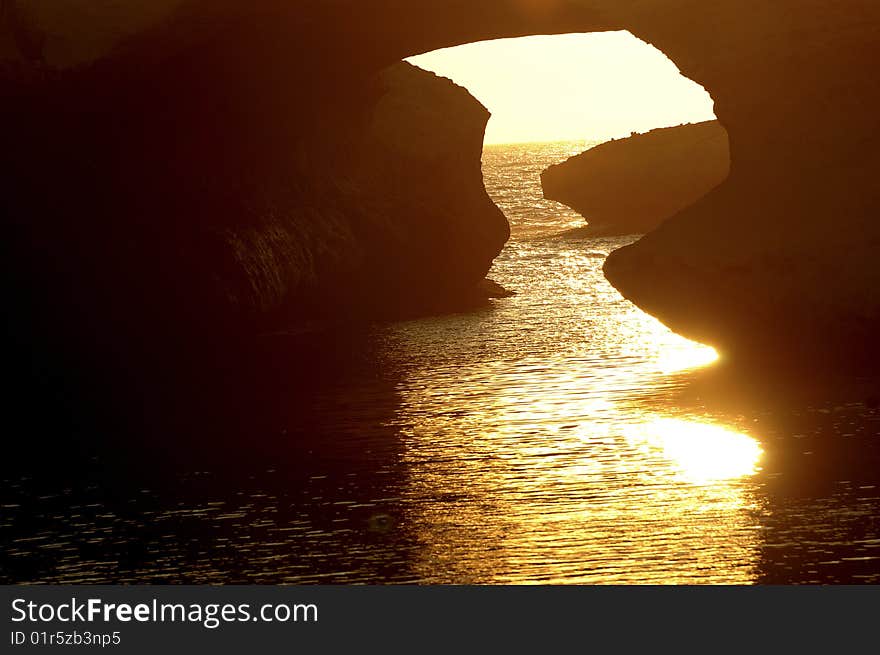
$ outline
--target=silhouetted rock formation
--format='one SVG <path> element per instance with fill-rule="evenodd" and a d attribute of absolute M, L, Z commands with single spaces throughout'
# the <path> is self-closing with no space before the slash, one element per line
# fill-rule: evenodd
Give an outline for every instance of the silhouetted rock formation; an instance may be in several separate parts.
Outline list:
<path fill-rule="evenodd" d="M 708 88 L 731 141 L 731 175 L 722 185 L 638 243 L 613 254 L 606 266 L 607 277 L 628 297 L 681 332 L 736 354 L 764 353 L 790 360 L 826 358 L 869 361 L 880 351 L 880 269 L 877 265 L 880 152 L 880 86 L 871 66 L 880 54 L 880 8 L 875 0 L 785 0 L 744 5 L 739 1 L 498 0 L 300 0 L 169 0 L 164 3 L 33 2 L 36 19 L 19 20 L 31 36 L 48 25 L 40 51 L 49 68 L 78 64 L 76 71 L 33 73 L 7 29 L 0 34 L 6 79 L 19 81 L 1 99 L 5 204 L 13 210 L 7 242 L 21 303 L 46 308 L 72 326 L 98 308 L 97 323 L 121 329 L 123 323 L 177 333 L 202 325 L 253 327 L 305 306 L 300 289 L 351 289 L 356 298 L 369 280 L 403 280 L 414 270 L 392 262 L 408 250 L 354 245 L 364 238 L 384 243 L 371 219 L 387 215 L 384 193 L 362 191 L 370 169 L 358 166 L 372 109 L 382 92 L 375 73 L 406 56 L 467 42 L 520 35 L 625 29 L 662 49 L 689 78 Z M 480 278 L 505 232 L 498 227 L 477 251 L 459 255 L 459 226 L 429 236 L 425 270 L 439 265 L 430 281 L 453 287 Z M 455 199 L 443 197 L 448 164 L 463 161 L 444 156 L 425 164 L 421 181 L 441 177 L 436 193 L 400 205 L 410 221 L 415 207 L 444 202 L 446 217 Z M 347 255 L 370 252 L 359 269 Z M 385 159 L 389 171 L 403 171 L 400 161 Z"/>
<path fill-rule="evenodd" d="M 645 233 L 655 228 L 665 220 L 703 196 L 723 181 L 729 173 L 729 151 L 727 133 L 716 120 L 701 123 L 661 129 L 623 139 L 606 142 L 545 170 L 541 177 L 545 197 L 565 204 L 582 214 L 589 221 L 584 235 L 595 236 Z"/>
<path fill-rule="evenodd" d="M 189 96 L 161 95 L 169 109 L 162 110 L 151 86 L 134 85 L 119 95 L 96 87 L 93 94 L 63 93 L 71 79 L 44 71 L 6 87 L 20 94 L 0 110 L 10 131 L 4 135 L 3 176 L 6 225 L 5 289 L 10 373 L 33 370 L 37 388 L 20 383 L 19 407 L 72 403 L 88 392 L 90 405 L 136 417 L 140 412 L 132 398 L 146 393 L 151 406 L 175 404 L 182 389 L 203 388 L 202 377 L 242 377 L 236 367 L 256 356 L 253 336 L 315 318 L 394 317 L 456 309 L 490 297 L 482 281 L 510 233 L 506 219 L 484 191 L 480 158 L 488 112 L 463 87 L 401 62 L 346 84 L 283 88 L 239 89 L 232 93 L 262 93 L 263 102 L 246 108 L 209 85 Z M 123 399 L 107 392 L 108 386 L 122 392 Z"/>
<path fill-rule="evenodd" d="M 192 336 L 246 334 L 314 316 L 409 314 L 471 299 L 509 235 L 507 220 L 485 193 L 480 167 L 483 133 L 489 114 L 464 88 L 407 64 L 400 64 L 340 86 L 312 87 L 274 98 L 271 89 L 239 91 L 262 96 L 266 106 L 242 108 L 216 89 L 206 88 L 188 98 L 168 97 L 172 110 L 154 115 L 135 114 L 136 105 L 147 100 L 137 88 L 133 99 L 72 96 L 74 105 L 42 106 L 44 88 L 65 87 L 66 77 L 23 91 L 19 101 L 28 113 L 7 117 L 5 125 L 20 125 L 6 163 L 6 198 L 11 203 L 13 270 L 43 284 L 34 303 L 46 312 L 46 324 L 75 315 L 90 324 L 77 326 L 87 334 L 100 333 L 111 315 L 114 335 L 134 347 L 159 337 Z"/>

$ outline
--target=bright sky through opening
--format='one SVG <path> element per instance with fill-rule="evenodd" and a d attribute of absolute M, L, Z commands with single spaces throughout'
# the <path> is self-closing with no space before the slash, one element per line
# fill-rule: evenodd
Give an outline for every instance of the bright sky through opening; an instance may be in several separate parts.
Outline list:
<path fill-rule="evenodd" d="M 714 119 L 713 100 L 702 87 L 680 74 L 676 66 L 659 50 L 626 32 L 605 33 L 539 36 L 483 42 L 441 50 L 408 59 L 413 64 L 448 78 L 465 87 L 493 113 L 484 139 L 488 144 L 572 140 L 603 140 L 628 136 L 633 132 L 645 132 L 655 128 Z"/>

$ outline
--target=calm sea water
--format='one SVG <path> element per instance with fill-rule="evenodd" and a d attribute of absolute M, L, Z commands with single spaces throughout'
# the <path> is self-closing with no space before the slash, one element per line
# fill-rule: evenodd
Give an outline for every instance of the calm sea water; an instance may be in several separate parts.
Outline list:
<path fill-rule="evenodd" d="M 512 238 L 490 275 L 518 294 L 467 313 L 347 330 L 343 328 L 288 339 L 320 339 L 322 355 L 314 362 L 278 358 L 278 375 L 260 392 L 260 401 L 213 421 L 213 410 L 188 428 L 217 441 L 202 464 L 157 447 L 146 470 L 97 458 L 74 472 L 7 476 L 4 480 L 0 524 L 3 552 L 0 578 L 7 582 L 367 583 L 757 583 L 880 582 L 880 485 L 875 451 L 880 419 L 875 400 L 855 393 L 843 398 L 773 396 L 758 381 L 724 382 L 713 350 L 675 335 L 621 297 L 601 275 L 605 256 L 639 237 L 583 239 L 565 233 L 584 222 L 575 212 L 541 198 L 539 172 L 590 144 L 562 143 L 488 147 L 484 155 L 485 185 L 512 222 Z M 285 381 L 287 370 L 309 368 L 315 383 L 306 391 Z M 288 337 L 274 336 L 280 350 Z"/>

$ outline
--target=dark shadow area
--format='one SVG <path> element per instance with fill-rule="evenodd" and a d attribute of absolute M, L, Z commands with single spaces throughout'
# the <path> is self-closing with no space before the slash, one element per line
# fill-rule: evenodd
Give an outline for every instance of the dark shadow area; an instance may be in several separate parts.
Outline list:
<path fill-rule="evenodd" d="M 0 536 L 5 558 L 0 577 L 5 583 L 36 582 L 173 583 L 348 582 L 406 577 L 406 549 L 393 529 L 400 513 L 395 501 L 404 477 L 400 465 L 400 440 L 393 422 L 397 408 L 396 372 L 376 366 L 381 359 L 367 324 L 335 328 L 324 327 L 262 337 L 247 346 L 249 357 L 233 369 L 228 360 L 195 373 L 185 367 L 170 369 L 161 384 L 149 385 L 150 395 L 135 396 L 130 386 L 100 395 L 85 387 L 81 393 L 22 394 L 30 405 L 18 407 L 18 415 L 31 417 L 22 438 L 8 440 L 0 474 L 4 507 Z"/>

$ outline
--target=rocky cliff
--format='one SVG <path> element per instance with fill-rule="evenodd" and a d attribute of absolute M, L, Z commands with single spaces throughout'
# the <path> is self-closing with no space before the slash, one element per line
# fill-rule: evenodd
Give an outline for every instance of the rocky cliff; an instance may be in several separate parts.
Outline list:
<path fill-rule="evenodd" d="M 605 265 L 606 276 L 623 294 L 679 332 L 719 348 L 731 359 L 773 368 L 784 366 L 813 372 L 839 368 L 873 371 L 880 360 L 876 334 L 880 333 L 880 268 L 875 264 L 880 228 L 877 218 L 880 191 L 873 181 L 878 171 L 880 85 L 865 65 L 880 54 L 880 8 L 867 2 L 751 3 L 738 18 L 725 3 L 695 13 L 698 23 L 712 26 L 711 37 L 668 32 L 656 41 L 686 72 L 706 85 L 716 100 L 716 114 L 730 134 L 731 176 L 709 195 L 673 217 L 641 241 L 612 255 Z"/>
<path fill-rule="evenodd" d="M 287 89 L 236 89 L 235 93 L 251 94 L 254 107 L 207 85 L 189 97 L 163 96 L 164 108 L 146 89 L 129 87 L 127 98 L 101 89 L 87 95 L 64 92 L 75 76 L 42 71 L 38 80 L 18 78 L 3 112 L 10 148 L 3 153 L 10 277 L 28 310 L 36 311 L 45 330 L 63 320 L 73 336 L 102 334 L 124 352 L 152 341 L 207 340 L 255 333 L 317 316 L 395 315 L 447 306 L 473 293 L 510 234 L 506 220 L 484 191 L 480 167 L 483 133 L 489 114 L 464 88 L 407 64 L 401 63 L 336 87 L 326 84 Z"/>
<path fill-rule="evenodd" d="M 702 123 L 654 130 L 650 132 L 604 143 L 545 170 L 541 177 L 545 198 L 560 202 L 576 210 L 588 220 L 586 234 L 595 236 L 645 233 L 652 230 L 665 220 L 703 196 L 722 182 L 729 174 L 729 151 L 727 133 L 716 120 Z"/>
<path fill-rule="evenodd" d="M 880 8 L 874 0 L 701 1 L 523 0 L 373 0 L 254 0 L 170 0 L 160 3 L 8 1 L 0 51 L 4 53 L 3 172 L 14 255 L 15 290 L 27 305 L 49 306 L 54 316 L 79 317 L 98 307 L 103 324 L 145 321 L 157 330 L 184 331 L 193 324 L 253 326 L 306 302 L 302 280 L 337 278 L 338 282 L 310 288 L 343 289 L 350 282 L 401 280 L 397 249 L 351 269 L 355 241 L 373 235 L 371 219 L 388 214 L 385 193 L 362 192 L 373 168 L 356 163 L 379 92 L 377 72 L 409 55 L 471 41 L 532 34 L 626 29 L 661 49 L 691 78 L 709 90 L 730 140 L 731 173 L 727 181 L 645 239 L 609 258 L 606 274 L 623 293 L 679 331 L 737 354 L 762 353 L 789 360 L 874 361 L 880 304 L 875 253 L 880 231 L 876 220 L 880 89 L 870 66 L 880 53 Z M 499 220 L 487 214 L 486 225 L 499 223 L 496 234 L 464 268 L 440 266 L 431 279 L 454 285 L 479 276 L 506 233 Z M 452 252 L 458 228 L 430 235 L 430 254 Z M 440 171 L 453 157 L 449 151 L 424 170 Z M 421 202 L 410 197 L 402 206 L 409 217 Z M 385 272 L 375 277 L 356 275 L 377 266 Z M 364 226 L 360 232 L 337 229 L 344 224 Z"/>
<path fill-rule="evenodd" d="M 124 426 L 92 430 L 82 440 L 137 429 L 145 414 L 177 412 L 181 397 L 189 408 L 221 392 L 238 398 L 267 372 L 241 368 L 273 365 L 279 355 L 262 350 L 255 336 L 317 319 L 354 320 L 447 310 L 489 294 L 480 283 L 510 234 L 506 219 L 485 193 L 480 167 L 483 135 L 489 112 L 461 87 L 403 62 L 340 86 L 237 88 L 231 97 L 207 85 L 189 97 L 122 82 L 119 89 L 96 87 L 87 95 L 65 89 L 85 83 L 81 77 L 44 70 L 9 78 L 0 112 L 6 129 L 3 155 L 5 360 L 19 392 L 6 400 L 40 433 L 52 435 L 67 405 L 74 424 L 99 420 L 82 416 L 82 406 L 103 417 L 118 415 Z M 260 93 L 264 105 L 240 106 L 236 93 Z M 302 366 L 302 385 L 315 371 L 295 357 L 291 376 Z M 226 390 L 227 379 L 245 386 Z"/>

